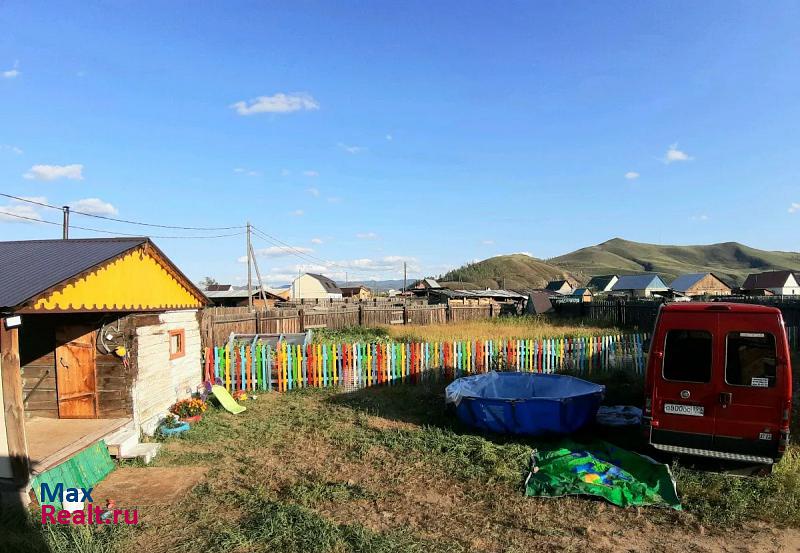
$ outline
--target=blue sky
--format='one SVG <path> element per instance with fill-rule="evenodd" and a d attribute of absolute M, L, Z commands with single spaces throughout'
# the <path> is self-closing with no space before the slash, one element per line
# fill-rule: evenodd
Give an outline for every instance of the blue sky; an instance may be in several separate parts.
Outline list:
<path fill-rule="evenodd" d="M 644 242 L 686 244 L 738 241 L 763 249 L 800 251 L 800 39 L 798 2 L 273 2 L 61 2 L 4 1 L 0 11 L 0 192 L 131 220 L 192 227 L 239 226 L 248 220 L 278 243 L 255 237 L 261 270 L 271 283 L 285 282 L 299 270 L 316 270 L 338 278 L 398 278 L 405 259 L 411 275 L 437 274 L 466 261 L 517 251 L 547 258 L 618 236 Z M 240 283 L 245 275 L 243 235 L 221 238 L 155 240 L 190 277 Z M 60 237 L 60 228 L 0 214 L 1 239 Z M 2 199 L 0 212 L 59 222 L 59 212 Z M 73 215 L 72 224 L 126 233 L 143 233 L 150 229 Z M 208 236 L 232 231 L 155 231 L 150 234 Z M 101 235 L 73 229 L 73 238 Z"/>

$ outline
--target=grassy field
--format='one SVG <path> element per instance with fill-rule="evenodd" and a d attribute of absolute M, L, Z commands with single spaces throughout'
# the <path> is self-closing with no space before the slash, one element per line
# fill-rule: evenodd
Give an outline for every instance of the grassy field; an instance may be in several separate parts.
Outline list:
<path fill-rule="evenodd" d="M 315 340 L 320 342 L 337 341 L 385 341 L 390 339 L 400 341 L 448 341 L 457 340 L 518 339 L 547 338 L 571 336 L 593 336 L 620 333 L 618 329 L 603 325 L 596 321 L 585 323 L 571 319 L 563 320 L 542 316 L 527 316 L 525 317 L 503 317 L 462 322 L 430 325 L 396 325 L 373 328 L 367 327 L 355 327 L 338 330 L 322 329 L 315 331 Z"/>
<path fill-rule="evenodd" d="M 684 512 L 657 508 L 619 509 L 600 501 L 576 497 L 557 499 L 525 498 L 521 492 L 533 441 L 476 435 L 463 428 L 443 406 L 443 383 L 374 388 L 346 394 L 312 389 L 280 394 L 264 394 L 248 404 L 248 411 L 236 417 L 214 408 L 184 437 L 168 439 L 154 465 L 170 467 L 207 466 L 206 480 L 177 505 L 141 510 L 139 527 L 90 529 L 49 527 L 44 533 L 23 532 L 19 525 L 2 533 L 5 550 L 30 552 L 37 537 L 45 540 L 55 551 L 104 552 L 340 552 L 585 551 L 693 551 L 774 550 L 800 535 L 793 528 L 800 528 L 800 455 L 794 446 L 773 475 L 763 478 L 745 478 L 700 472 L 674 466 Z M 622 374 L 606 379 L 609 403 L 641 403 L 642 382 Z M 635 438 L 617 432 L 605 438 L 629 442 Z"/>

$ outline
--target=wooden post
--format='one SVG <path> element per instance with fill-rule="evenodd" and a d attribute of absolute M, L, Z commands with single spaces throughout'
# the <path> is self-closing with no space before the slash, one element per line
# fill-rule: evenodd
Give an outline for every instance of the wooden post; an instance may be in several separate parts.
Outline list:
<path fill-rule="evenodd" d="M 363 307 L 360 303 L 358 306 L 358 326 L 363 326 Z"/>
<path fill-rule="evenodd" d="M 302 308 L 298 310 L 299 327 L 301 333 L 305 332 L 304 310 Z"/>
<path fill-rule="evenodd" d="M 2 381 L 4 412 L 9 456 L 15 481 L 19 484 L 23 485 L 27 483 L 29 476 L 29 462 L 25 432 L 24 418 L 23 388 L 20 367 L 19 344 L 18 328 L 6 328 L 5 319 L 0 319 L 0 369 Z"/>
<path fill-rule="evenodd" d="M 407 306 L 404 302 L 402 310 L 403 316 L 403 325 L 407 325 L 408 323 L 408 319 Z"/>

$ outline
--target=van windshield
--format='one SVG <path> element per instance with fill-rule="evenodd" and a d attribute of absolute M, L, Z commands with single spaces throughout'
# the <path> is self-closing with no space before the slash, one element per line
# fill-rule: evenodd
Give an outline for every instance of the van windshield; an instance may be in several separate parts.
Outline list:
<path fill-rule="evenodd" d="M 711 333 L 701 330 L 668 330 L 666 339 L 663 366 L 663 376 L 665 380 L 704 383 L 710 382 L 711 378 L 712 356 L 712 338 Z"/>
<path fill-rule="evenodd" d="M 766 333 L 752 332 L 732 332 L 727 335 L 726 361 L 725 378 L 727 383 L 732 385 L 758 387 L 774 387 L 776 378 L 776 343 L 774 335 Z"/>

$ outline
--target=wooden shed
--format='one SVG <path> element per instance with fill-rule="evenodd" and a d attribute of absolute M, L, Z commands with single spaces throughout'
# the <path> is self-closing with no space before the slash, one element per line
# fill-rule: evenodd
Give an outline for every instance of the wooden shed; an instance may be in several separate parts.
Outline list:
<path fill-rule="evenodd" d="M 0 417 L 0 488 L 11 481 L 27 485 L 29 476 L 44 472 L 104 438 L 112 450 L 115 440 L 131 456 L 136 456 L 146 444 L 137 444 L 140 432 L 152 433 L 174 400 L 190 395 L 202 381 L 202 373 L 198 310 L 208 303 L 204 295 L 148 238 L 124 238 L 0 242 L 0 371 L 1 381 L 0 406 L 6 416 Z"/>

